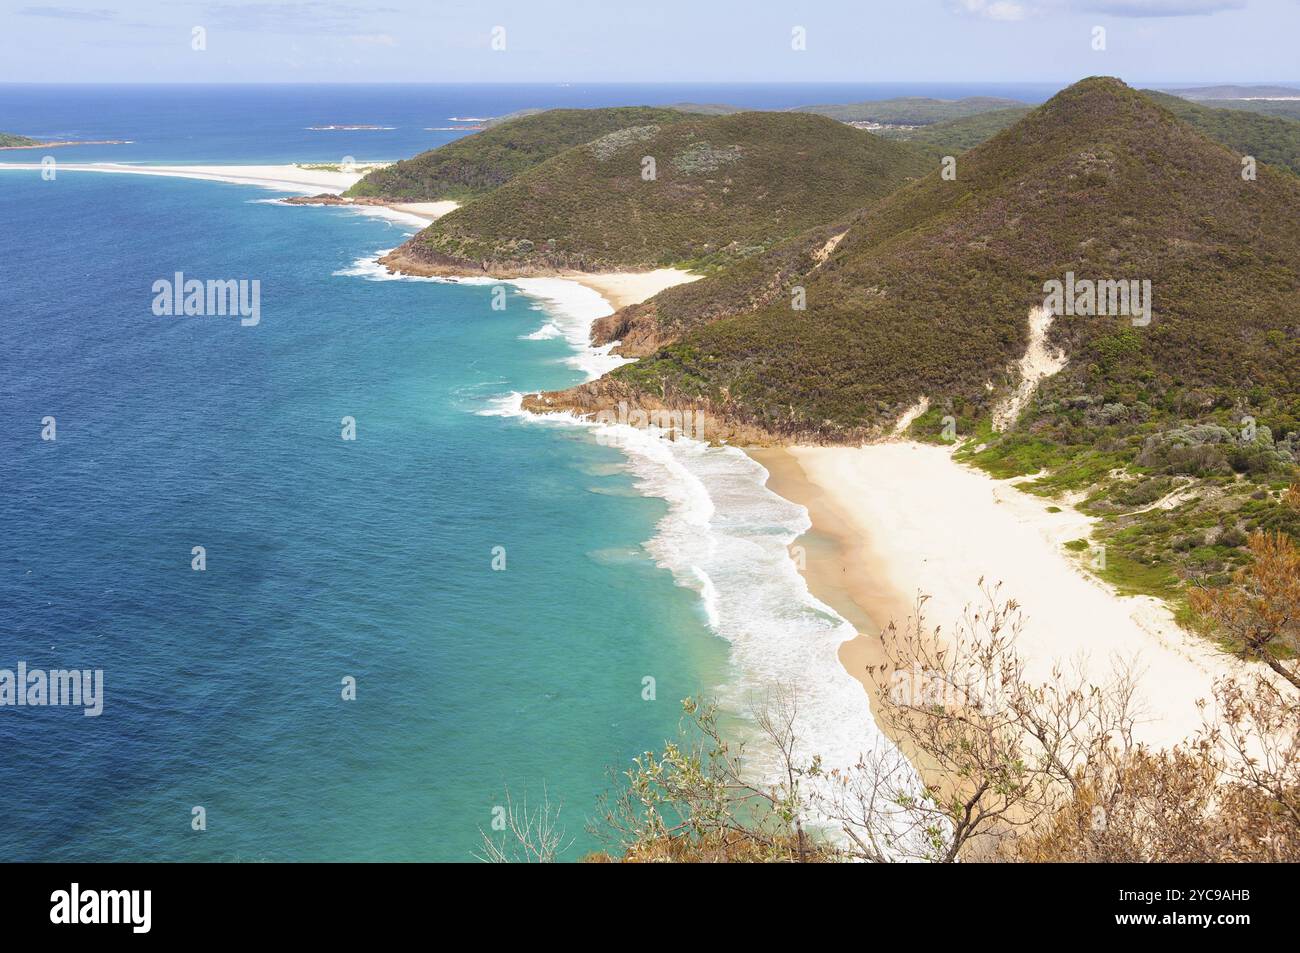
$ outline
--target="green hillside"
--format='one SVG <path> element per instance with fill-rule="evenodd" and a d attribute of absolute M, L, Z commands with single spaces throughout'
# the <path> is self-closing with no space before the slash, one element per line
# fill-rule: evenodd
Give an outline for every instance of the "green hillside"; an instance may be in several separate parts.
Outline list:
<path fill-rule="evenodd" d="M 829 251 L 842 237 L 857 214 L 850 215 L 781 242 L 760 254 L 742 260 L 701 280 L 674 286 L 641 303 L 627 307 L 594 323 L 592 331 L 593 344 L 602 345 L 618 342 L 617 353 L 629 357 L 644 357 L 681 338 L 689 331 L 730 315 L 757 310 L 779 297 L 786 296 L 791 285 L 825 261 Z"/>
<path fill-rule="evenodd" d="M 1107 578 L 1122 589 L 1178 598 L 1184 578 L 1218 581 L 1245 559 L 1244 534 L 1263 527 L 1300 535 L 1300 518 L 1277 500 L 1300 454 L 1300 178 L 1261 164 L 1257 181 L 1242 181 L 1238 156 L 1118 80 L 1096 77 L 1077 84 L 960 159 L 955 182 L 933 173 L 858 214 L 824 262 L 812 253 L 834 227 L 793 240 L 736 269 L 667 293 L 604 322 L 607 335 L 625 334 L 654 353 L 590 385 L 537 399 L 531 406 L 589 409 L 615 398 L 706 410 L 715 434 L 785 440 L 851 442 L 888 433 L 904 411 L 926 397 L 931 408 L 910 426 L 917 439 L 942 440 L 945 417 L 954 423 L 964 458 L 1002 477 L 1037 473 L 1031 491 L 1079 494 L 1082 510 L 1101 518 L 1094 535 L 1108 547 Z M 1135 327 L 1131 316 L 1057 316 L 1046 343 L 1068 358 L 1063 370 L 1044 379 L 1005 432 L 994 432 L 990 421 L 1020 381 L 1019 362 L 1029 343 L 1029 312 L 1043 303 L 1046 280 L 1065 281 L 1068 271 L 1081 278 L 1151 281 L 1152 323 Z M 797 286 L 806 294 L 806 311 L 790 307 Z"/>
<path fill-rule="evenodd" d="M 1282 116 L 1229 108 L 1218 108 L 1222 103 L 1216 100 L 1212 106 L 1153 91 L 1143 91 L 1152 99 L 1211 138 L 1244 155 L 1253 155 L 1257 160 L 1288 168 L 1300 174 L 1300 121 Z"/>
<path fill-rule="evenodd" d="M 623 107 L 598 109 L 562 109 L 526 112 L 493 124 L 489 128 L 417 156 L 369 173 L 345 194 L 355 197 L 378 197 L 410 201 L 467 200 L 481 196 L 565 150 L 622 128 L 653 123 L 665 124 L 685 118 L 679 111 L 650 107 Z"/>
<path fill-rule="evenodd" d="M 1143 93 L 1209 137 L 1242 154 L 1300 173 L 1300 121 L 1244 110 L 1218 108 L 1223 101 L 1215 101 L 1213 106 L 1150 90 Z M 1021 119 L 1031 110 L 1027 107 L 994 111 L 911 130 L 884 130 L 881 135 L 931 148 L 935 155 L 954 154 L 972 148 Z"/>
<path fill-rule="evenodd" d="M 14 147 L 35 145 L 37 140 L 22 136 L 10 134 L 0 133 L 0 147 Z"/>
<path fill-rule="evenodd" d="M 1241 100 L 1215 100 L 1212 106 L 1219 108 L 1251 112 L 1277 117 L 1300 120 L 1300 101 Z"/>
<path fill-rule="evenodd" d="M 1273 116 L 1300 120 L 1300 89 L 1282 86 L 1217 86 L 1188 89 L 1167 90 L 1165 94 L 1217 108 L 1255 112 Z"/>
<path fill-rule="evenodd" d="M 399 249 L 392 261 L 407 269 L 446 273 L 486 271 L 505 274 L 554 269 L 594 270 L 684 264 L 707 268 L 750 257 L 787 238 L 871 203 L 933 167 L 933 163 L 907 144 L 889 142 L 826 118 L 802 114 L 751 112 L 627 128 L 567 151 L 434 223 Z M 642 178 L 647 156 L 655 160 L 654 179 Z"/>
<path fill-rule="evenodd" d="M 1015 100 L 992 97 L 970 97 L 958 100 L 944 100 L 921 97 L 901 97 L 892 99 L 845 104 L 833 104 L 798 107 L 796 111 L 826 116 L 844 122 L 873 122 L 885 124 L 922 126 L 1006 108 L 1024 106 Z"/>
<path fill-rule="evenodd" d="M 1300 98 L 1300 89 L 1290 87 L 1274 85 L 1244 86 L 1240 85 L 1221 85 L 1178 89 L 1165 91 L 1170 94 L 1195 101 L 1256 99 L 1260 97 L 1285 98 Z"/>
<path fill-rule="evenodd" d="M 668 377 L 687 395 L 724 400 L 730 410 L 778 432 L 816 432 L 827 438 L 849 438 L 892 419 L 929 390 L 978 417 L 1011 382 L 1005 369 L 1025 351 L 1027 312 L 1043 299 L 1042 283 L 1066 273 L 1152 279 L 1161 318 L 1148 333 L 1102 320 L 1056 322 L 1052 336 L 1071 356 L 1071 368 L 1057 382 L 1096 383 L 1159 403 L 1193 388 L 1271 387 L 1274 393 L 1295 392 L 1294 325 L 1300 276 L 1299 182 L 1264 167 L 1257 182 L 1242 182 L 1237 157 L 1115 79 L 1091 79 L 1075 85 L 1003 133 L 960 158 L 956 182 L 931 174 L 864 213 L 824 266 L 806 276 L 807 312 L 792 312 L 785 302 L 703 327 L 653 359 L 619 371 L 629 381 Z"/>
<path fill-rule="evenodd" d="M 923 146 L 932 147 L 937 154 L 955 154 L 973 148 L 1027 115 L 1033 107 L 1017 106 L 944 121 L 913 129 L 898 129 L 882 130 L 880 134 L 888 138 L 909 141 Z"/>

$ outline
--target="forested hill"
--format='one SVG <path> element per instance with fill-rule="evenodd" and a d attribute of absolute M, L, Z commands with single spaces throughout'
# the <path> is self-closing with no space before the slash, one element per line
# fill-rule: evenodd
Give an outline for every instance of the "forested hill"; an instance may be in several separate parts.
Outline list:
<path fill-rule="evenodd" d="M 485 272 L 505 275 L 571 269 L 588 271 L 678 265 L 711 268 L 756 255 L 784 239 L 867 206 L 935 167 L 935 163 L 911 144 L 891 142 L 824 117 L 794 113 L 748 112 L 628 127 L 562 153 L 438 221 L 403 245 L 388 262 L 409 271 L 456 274 Z"/>

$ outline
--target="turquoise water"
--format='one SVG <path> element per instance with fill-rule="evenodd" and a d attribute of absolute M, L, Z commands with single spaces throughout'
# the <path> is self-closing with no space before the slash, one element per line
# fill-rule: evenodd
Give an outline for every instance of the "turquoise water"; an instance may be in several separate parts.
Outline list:
<path fill-rule="evenodd" d="M 358 257 L 401 241 L 400 227 L 343 210 L 268 205 L 259 189 L 173 179 L 65 174 L 49 184 L 33 174 L 0 173 L 5 234 L 4 373 L 0 385 L 0 667 L 104 669 L 104 715 L 60 709 L 0 709 L 0 850 L 10 859 L 467 859 L 506 791 L 562 801 L 574 857 L 594 844 L 581 828 L 610 769 L 674 733 L 680 697 L 714 687 L 724 675 L 724 643 L 706 629 L 698 598 L 653 564 L 642 548 L 667 506 L 635 493 L 621 453 L 576 429 L 540 427 L 481 413 L 502 392 L 566 386 L 582 379 L 563 339 L 521 340 L 547 322 L 535 301 L 512 290 L 505 311 L 491 310 L 488 287 L 339 277 Z M 180 269 L 195 277 L 260 278 L 262 323 L 244 328 L 232 317 L 154 317 L 150 284 Z M 207 571 L 191 571 L 192 546 L 206 546 Z M 39 440 L 44 416 L 57 417 L 57 441 Z M 191 807 L 207 809 L 207 831 L 191 831 Z M 341 440 L 341 417 L 357 419 L 357 441 Z M 357 700 L 341 700 L 342 677 L 357 678 Z M 641 699 L 645 675 L 656 678 L 657 701 Z M 506 547 L 506 571 L 491 569 L 494 546 Z"/>

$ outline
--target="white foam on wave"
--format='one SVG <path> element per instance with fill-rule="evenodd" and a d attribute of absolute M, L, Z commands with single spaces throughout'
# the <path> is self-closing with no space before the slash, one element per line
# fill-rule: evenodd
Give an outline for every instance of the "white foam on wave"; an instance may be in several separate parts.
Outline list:
<path fill-rule="evenodd" d="M 543 277 L 514 279 L 509 282 L 525 294 L 541 302 L 549 319 L 541 329 L 528 337 L 532 340 L 541 340 L 544 333 L 550 337 L 563 336 L 574 352 L 568 363 L 585 374 L 587 380 L 593 380 L 631 360 L 610 353 L 615 344 L 594 347 L 590 343 L 592 325 L 598 319 L 614 313 L 614 307 L 595 290 L 567 279 Z M 555 331 L 547 332 L 548 327 Z"/>
<path fill-rule="evenodd" d="M 394 249 L 384 249 L 372 255 L 356 259 L 349 267 L 332 272 L 333 276 L 350 277 L 357 277 L 373 281 L 400 280 L 408 276 L 397 275 L 390 273 L 386 266 L 380 264 L 380 259 Z"/>
<path fill-rule="evenodd" d="M 408 212 L 382 206 L 353 204 L 349 205 L 330 207 L 344 208 L 368 217 L 377 218 L 403 226 L 403 230 L 410 234 L 420 231 L 430 224 L 430 219 Z"/>
<path fill-rule="evenodd" d="M 617 342 L 593 347 L 590 342 L 592 324 L 598 319 L 614 313 L 614 309 L 606 299 L 593 289 L 567 279 L 547 277 L 505 279 L 484 276 L 464 277 L 431 277 L 392 273 L 378 261 L 393 249 L 388 249 L 358 259 L 349 267 L 333 272 L 335 276 L 358 277 L 368 280 L 396 280 L 485 285 L 507 284 L 539 302 L 547 318 L 540 329 L 522 337 L 527 340 L 544 340 L 563 337 L 575 353 L 565 362 L 582 372 L 587 380 L 593 380 L 632 360 L 610 353 Z"/>
<path fill-rule="evenodd" d="M 856 628 L 813 595 L 789 554 L 789 546 L 812 526 L 806 508 L 782 498 L 767 488 L 768 470 L 740 450 L 679 437 L 671 441 L 662 429 L 590 424 L 603 442 L 620 447 L 627 456 L 640 493 L 663 499 L 670 505 L 646 548 L 658 565 L 670 571 L 679 585 L 698 590 L 710 629 L 729 642 L 736 681 L 722 688 L 719 700 L 728 710 L 743 715 L 765 706 L 777 691 L 793 698 L 796 706 L 794 759 L 805 766 L 817 755 L 825 770 L 851 769 L 860 764 L 881 765 L 891 775 L 889 785 L 903 785 L 919 796 L 920 780 L 897 747 L 876 725 L 865 689 L 839 662 L 839 646 L 857 636 Z M 784 781 L 783 765 L 776 750 L 755 732 L 747 770 L 772 784 Z M 910 831 L 897 805 L 881 808 L 895 816 L 888 822 L 914 852 L 922 847 L 917 831 Z M 805 778 L 805 793 L 834 798 L 835 784 L 824 778 Z M 836 840 L 844 837 L 832 816 L 821 814 L 809 819 Z"/>
<path fill-rule="evenodd" d="M 521 336 L 521 340 L 530 340 L 534 341 L 543 340 L 548 340 L 560 337 L 564 334 L 554 323 L 547 322 L 543 327 L 532 333 Z"/>
<path fill-rule="evenodd" d="M 479 283 L 480 279 L 462 279 L 414 275 L 392 272 L 379 260 L 396 249 L 383 249 L 373 254 L 356 259 L 349 267 L 332 272 L 333 276 L 356 277 L 374 281 L 407 281 L 441 283 L 458 283 L 462 282 Z"/>
<path fill-rule="evenodd" d="M 732 711 L 745 712 L 757 696 L 773 688 L 788 688 L 798 694 L 803 755 L 819 754 L 828 767 L 847 767 L 883 745 L 890 746 L 871 715 L 867 693 L 838 660 L 839 645 L 857 635 L 853 626 L 812 595 L 789 554 L 789 546 L 812 526 L 806 509 L 768 490 L 766 469 L 736 448 L 711 446 L 685 437 L 670 441 L 660 428 L 597 423 L 568 413 L 532 414 L 522 408 L 523 395 L 515 392 L 492 399 L 480 415 L 520 418 L 540 425 L 588 427 L 601 442 L 624 451 L 640 493 L 666 500 L 668 509 L 645 548 L 660 566 L 670 571 L 678 583 L 699 592 L 703 613 L 711 629 L 730 643 L 739 682 L 728 688 L 724 701 Z M 521 289 L 543 301 L 552 320 L 576 351 L 589 353 L 590 322 L 613 311 L 599 295 L 575 283 L 556 279 L 522 279 Z"/>
<path fill-rule="evenodd" d="M 328 208 L 341 209 L 367 217 L 380 219 L 399 226 L 404 233 L 413 234 L 430 225 L 429 219 L 412 213 L 384 206 L 358 204 L 304 205 L 300 203 L 290 203 L 281 198 L 267 198 L 263 199 L 248 200 L 250 204 L 270 204 L 287 206 L 297 208 Z"/>
<path fill-rule="evenodd" d="M 658 564 L 672 572 L 678 584 L 698 590 L 711 628 L 730 643 L 739 682 L 729 687 L 723 700 L 733 710 L 744 711 L 774 688 L 792 689 L 798 700 L 801 756 L 821 755 L 827 767 L 848 767 L 881 746 L 892 746 L 875 724 L 864 687 L 845 670 L 837 655 L 841 643 L 856 637 L 856 628 L 812 595 L 789 554 L 789 546 L 812 526 L 806 509 L 767 490 L 767 470 L 736 448 L 711 446 L 689 439 L 667 440 L 661 431 L 617 425 L 597 428 L 597 433 L 626 452 L 640 492 L 667 500 L 669 508 L 646 547 Z"/>
<path fill-rule="evenodd" d="M 525 416 L 522 406 L 523 394 L 519 392 L 511 392 L 507 394 L 496 396 L 489 399 L 486 407 L 476 411 L 476 415 L 481 416 L 508 417 L 521 417 Z"/>
<path fill-rule="evenodd" d="M 729 643 L 736 681 L 721 688 L 718 700 L 729 711 L 745 717 L 779 692 L 792 693 L 797 706 L 795 759 L 804 765 L 818 755 L 824 769 L 850 769 L 861 763 L 883 763 L 897 773 L 891 783 L 910 785 L 919 793 L 921 783 L 893 742 L 882 733 L 872 715 L 867 691 L 839 662 L 839 646 L 858 635 L 854 626 L 812 595 L 789 553 L 789 546 L 812 526 L 807 510 L 767 489 L 768 470 L 737 448 L 710 445 L 656 428 L 600 423 L 568 413 L 536 414 L 522 409 L 523 395 L 517 392 L 494 399 L 481 415 L 516 417 L 535 425 L 587 428 L 602 444 L 622 450 L 639 493 L 666 501 L 668 509 L 645 548 L 657 565 L 671 572 L 677 584 L 697 591 L 708 627 Z M 772 784 L 784 780 L 778 753 L 753 736 L 748 769 Z M 831 782 L 809 778 L 805 788 L 830 795 Z M 811 818 L 838 839 L 838 828 L 824 816 Z"/>

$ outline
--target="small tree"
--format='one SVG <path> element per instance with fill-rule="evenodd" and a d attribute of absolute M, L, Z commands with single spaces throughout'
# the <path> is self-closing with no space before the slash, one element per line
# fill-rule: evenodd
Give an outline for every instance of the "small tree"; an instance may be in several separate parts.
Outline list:
<path fill-rule="evenodd" d="M 481 849 L 474 855 L 481 861 L 492 863 L 554 863 L 561 852 L 572 844 L 572 838 L 566 838 L 565 831 L 559 822 L 562 804 L 551 805 L 548 793 L 544 787 L 541 804 L 530 810 L 526 794 L 521 803 L 516 803 L 507 788 L 504 797 L 505 803 L 498 808 L 503 828 L 492 834 L 480 829 Z"/>
<path fill-rule="evenodd" d="M 1078 670 L 1067 677 L 1057 670 L 1044 686 L 1028 681 L 1014 645 L 1022 621 L 1015 601 L 997 602 L 994 590 L 985 590 L 986 610 L 964 615 L 953 637 L 942 643 L 925 626 L 922 597 L 907 629 L 889 628 L 884 637 L 888 664 L 870 672 L 880 683 L 878 719 L 915 754 L 929 780 L 923 781 L 898 747 L 883 740 L 851 765 L 825 770 L 817 757 L 804 765 L 796 759 L 797 706 L 790 691 L 775 692 L 754 718 L 778 766 L 768 783 L 755 779 L 753 768 L 719 730 L 716 707 L 685 703 L 694 743 L 670 743 L 661 755 L 647 753 L 636 760 L 615 797 L 605 799 L 596 831 L 612 831 L 627 860 L 838 860 L 951 862 L 984 848 L 991 854 L 999 836 L 1037 823 L 1092 780 L 1111 774 L 1133 748 L 1133 677 L 1122 668 L 1109 686 L 1093 687 Z M 898 691 L 897 672 L 918 676 Z"/>
<path fill-rule="evenodd" d="M 1260 532 L 1251 536 L 1248 545 L 1253 561 L 1233 574 L 1233 583 L 1222 588 L 1193 590 L 1190 595 L 1191 607 L 1226 637 L 1231 647 L 1245 659 L 1261 661 L 1296 688 L 1300 688 L 1300 569 L 1300 550 L 1286 534 Z M 1294 486 L 1288 494 L 1297 493 Z"/>
<path fill-rule="evenodd" d="M 836 859 L 838 852 L 821 837 L 808 831 L 809 804 L 804 788 L 805 780 L 820 775 L 820 762 L 815 758 L 806 766 L 798 763 L 794 752 L 797 705 L 792 691 L 776 688 L 752 713 L 765 745 L 774 752 L 777 765 L 774 781 L 757 780 L 745 754 L 745 746 L 723 738 L 716 705 L 685 699 L 681 742 L 670 742 L 660 754 L 648 752 L 636 758 L 614 793 L 603 797 L 592 833 L 613 842 L 627 861 L 709 862 L 714 861 L 802 862 Z"/>
<path fill-rule="evenodd" d="M 883 754 L 835 777 L 841 783 L 837 800 L 826 808 L 867 859 L 914 858 L 948 863 L 972 854 L 987 856 L 1015 831 L 1033 826 L 1072 797 L 1088 779 L 1108 773 L 1134 749 L 1134 674 L 1121 665 L 1106 686 L 1091 685 L 1080 665 L 1067 673 L 1057 667 L 1044 685 L 1030 681 L 1015 646 L 1024 620 L 1015 600 L 999 601 L 998 589 L 980 582 L 984 609 L 966 611 L 949 636 L 927 628 L 924 615 L 925 597 L 918 597 L 914 616 L 902 631 L 891 624 L 882 635 L 886 663 L 868 670 L 877 688 L 877 717 L 890 735 L 912 750 L 924 781 L 906 784 L 892 757 Z"/>

